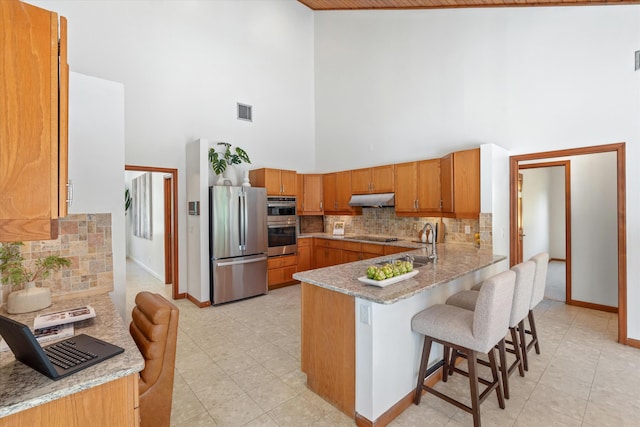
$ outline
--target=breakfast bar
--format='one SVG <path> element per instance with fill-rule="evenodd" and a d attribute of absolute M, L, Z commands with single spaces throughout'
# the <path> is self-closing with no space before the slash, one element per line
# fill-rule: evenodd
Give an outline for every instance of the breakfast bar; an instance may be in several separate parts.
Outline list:
<path fill-rule="evenodd" d="M 407 252 L 297 273 L 293 277 L 301 281 L 302 347 L 301 369 L 307 374 L 307 384 L 312 390 L 332 403 L 346 414 L 356 419 L 359 425 L 385 425 L 411 404 L 422 347 L 421 335 L 411 332 L 411 318 L 417 313 L 434 304 L 444 303 L 448 297 L 508 268 L 505 256 L 495 254 L 490 250 L 462 244 L 447 243 L 437 245 L 437 260 L 418 267 L 418 275 L 382 288 L 360 282 L 358 278 L 366 275 L 367 266 L 390 260 L 401 259 L 405 255 L 424 257 L 430 255 L 424 246 L 407 244 Z M 432 350 L 430 364 L 442 358 L 442 347 Z"/>
<path fill-rule="evenodd" d="M 144 360 L 107 293 L 83 298 L 65 299 L 40 312 L 9 316 L 13 319 L 32 327 L 35 315 L 89 305 L 95 309 L 97 317 L 76 323 L 74 327 L 76 335 L 83 333 L 124 348 L 123 353 L 62 379 L 54 381 L 16 360 L 11 350 L 0 353 L 0 426 L 29 425 L 105 425 L 138 425 L 138 374 L 144 367 Z"/>

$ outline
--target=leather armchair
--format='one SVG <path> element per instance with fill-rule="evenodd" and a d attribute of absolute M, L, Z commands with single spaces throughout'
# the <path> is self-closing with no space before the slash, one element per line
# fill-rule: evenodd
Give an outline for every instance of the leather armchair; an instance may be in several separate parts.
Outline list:
<path fill-rule="evenodd" d="M 136 305 L 132 312 L 132 321 L 130 325 L 130 333 L 145 360 L 145 368 L 140 372 L 139 389 L 139 401 L 140 427 L 148 427 L 169 426 L 170 422 L 173 386 L 179 312 L 176 306 L 158 294 L 143 291 L 137 294 L 135 301 Z"/>

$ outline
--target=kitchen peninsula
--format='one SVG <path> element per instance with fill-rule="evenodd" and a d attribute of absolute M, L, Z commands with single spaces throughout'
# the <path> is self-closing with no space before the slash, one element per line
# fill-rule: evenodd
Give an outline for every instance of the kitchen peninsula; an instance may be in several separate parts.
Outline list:
<path fill-rule="evenodd" d="M 421 335 L 411 332 L 411 318 L 420 311 L 432 305 L 445 302 L 449 296 L 508 268 L 505 256 L 495 255 L 489 249 L 478 249 L 468 245 L 450 243 L 437 245 L 437 262 L 418 267 L 418 274 L 412 278 L 383 288 L 367 285 L 357 280 L 365 275 L 367 266 L 386 260 L 401 258 L 405 254 L 420 256 L 429 255 L 423 245 L 399 241 L 392 245 L 405 245 L 408 252 L 297 273 L 293 277 L 302 282 L 301 289 L 302 328 L 301 337 L 302 353 L 301 368 L 307 375 L 307 385 L 348 415 L 354 417 L 359 425 L 385 425 L 411 404 L 422 347 Z M 431 364 L 442 357 L 442 347 L 435 347 L 430 360 Z"/>
<path fill-rule="evenodd" d="M 96 426 L 121 425 L 133 426 L 138 425 L 138 374 L 144 367 L 144 360 L 107 293 L 83 298 L 67 299 L 57 302 L 41 313 L 53 312 L 85 305 L 92 305 L 96 312 L 96 318 L 76 323 L 75 334 L 84 333 L 124 348 L 124 353 L 62 379 L 54 381 L 16 360 L 11 351 L 0 352 L 0 383 L 2 387 L 0 394 L 0 426 L 32 425 L 69 426 L 92 425 Z M 14 319 L 30 326 L 37 312 L 10 316 Z"/>

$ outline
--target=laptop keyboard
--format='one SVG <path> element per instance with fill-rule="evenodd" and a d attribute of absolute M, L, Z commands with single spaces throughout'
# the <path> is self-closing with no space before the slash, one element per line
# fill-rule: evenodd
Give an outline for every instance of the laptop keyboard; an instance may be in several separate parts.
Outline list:
<path fill-rule="evenodd" d="M 95 354 L 79 350 L 75 346 L 74 340 L 67 340 L 48 346 L 42 349 L 52 363 L 57 366 L 64 369 L 68 369 L 88 361 L 97 357 L 97 355 Z"/>

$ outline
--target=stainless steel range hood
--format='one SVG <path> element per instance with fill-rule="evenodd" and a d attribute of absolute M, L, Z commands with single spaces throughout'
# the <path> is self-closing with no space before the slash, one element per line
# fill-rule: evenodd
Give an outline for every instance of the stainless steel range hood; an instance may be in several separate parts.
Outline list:
<path fill-rule="evenodd" d="M 382 193 L 378 194 L 354 195 L 353 194 L 349 202 L 349 206 L 374 207 L 393 207 L 395 204 L 395 197 L 394 193 Z"/>

